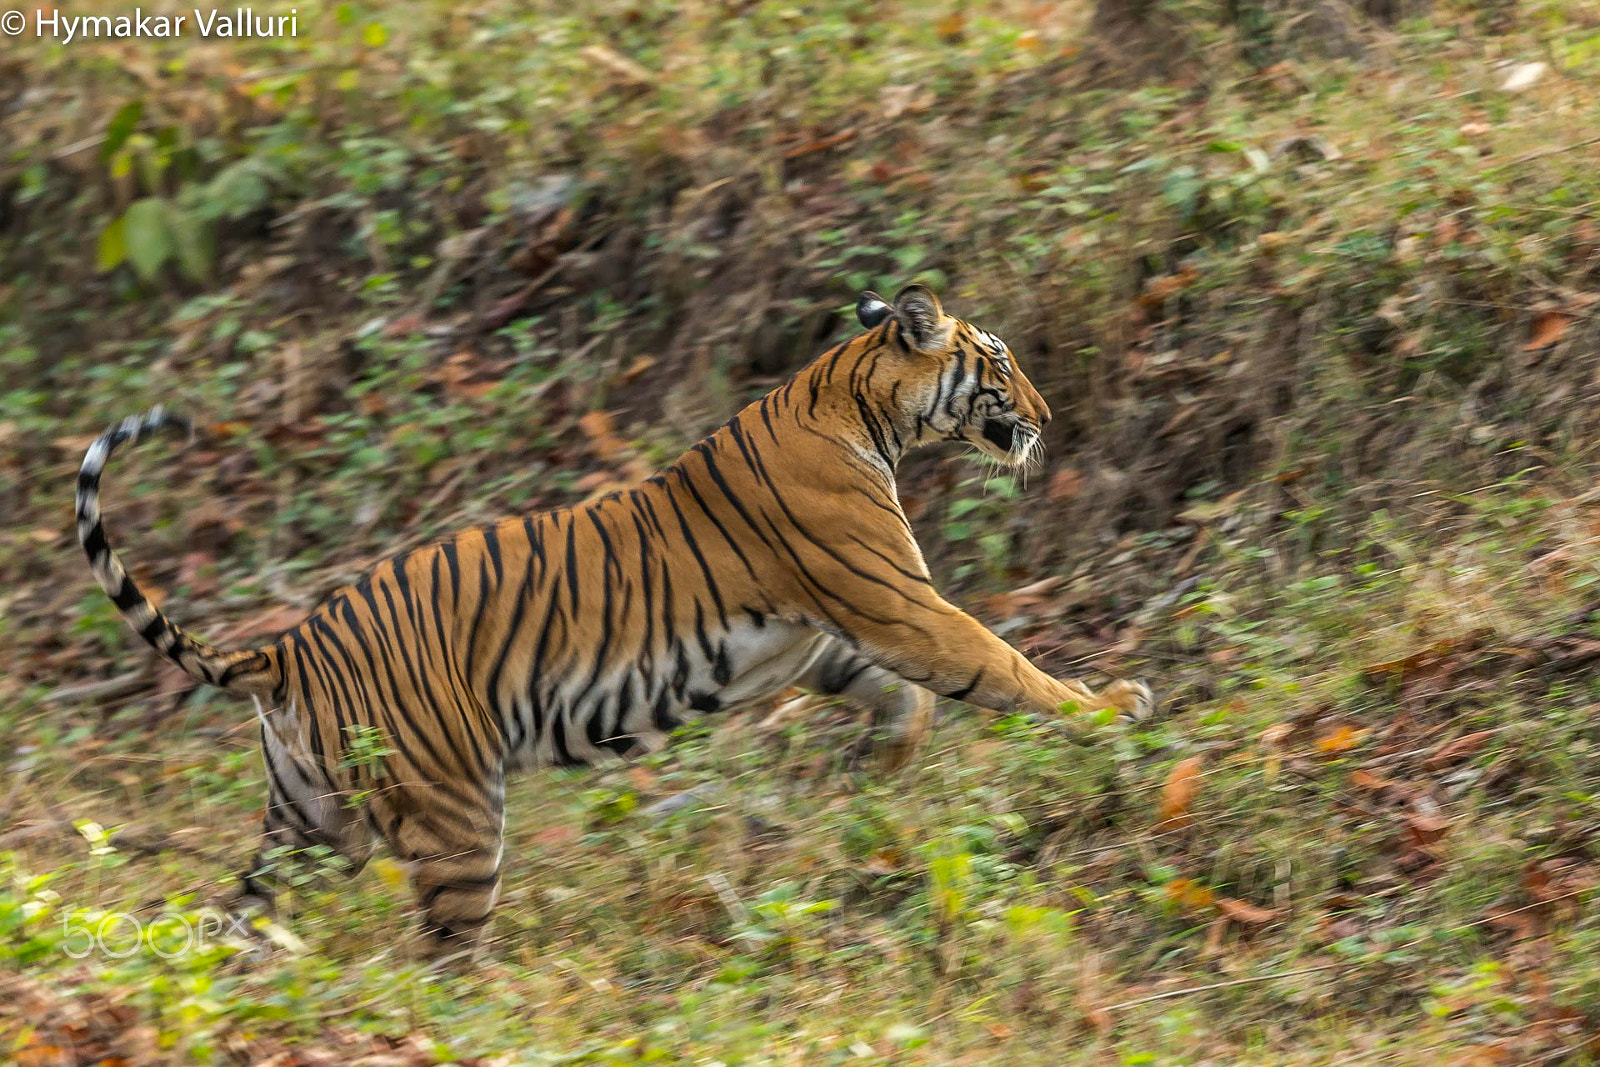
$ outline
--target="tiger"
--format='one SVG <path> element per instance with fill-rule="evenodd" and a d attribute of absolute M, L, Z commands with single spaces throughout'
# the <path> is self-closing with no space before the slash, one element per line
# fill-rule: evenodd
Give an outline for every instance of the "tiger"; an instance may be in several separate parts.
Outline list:
<path fill-rule="evenodd" d="M 599 763 L 655 751 L 690 717 L 735 711 L 795 687 L 843 699 L 872 713 L 891 770 L 908 762 L 928 734 L 936 695 L 984 708 L 1045 716 L 1106 710 L 1141 719 L 1155 706 L 1148 684 L 1120 678 L 1097 692 L 1081 681 L 1055 679 L 938 592 L 897 493 L 896 466 L 917 445 L 954 440 L 1003 465 L 1020 466 L 1035 456 L 1051 412 L 1002 339 L 946 312 L 930 288 L 912 283 L 888 302 L 869 290 L 856 301 L 861 332 L 820 355 L 653 476 L 594 500 L 463 529 L 380 562 L 266 647 L 224 651 L 184 631 L 142 593 L 107 540 L 99 499 L 100 476 L 113 450 L 162 429 L 191 432 L 184 418 L 158 408 L 107 430 L 87 450 L 76 485 L 76 527 L 93 576 L 140 637 L 197 681 L 254 699 L 268 788 L 259 846 L 239 878 L 235 905 L 271 908 L 283 878 L 276 861 L 320 848 L 355 873 L 382 842 L 409 874 L 426 957 L 476 956 L 501 890 L 507 774 L 539 766 Z"/>

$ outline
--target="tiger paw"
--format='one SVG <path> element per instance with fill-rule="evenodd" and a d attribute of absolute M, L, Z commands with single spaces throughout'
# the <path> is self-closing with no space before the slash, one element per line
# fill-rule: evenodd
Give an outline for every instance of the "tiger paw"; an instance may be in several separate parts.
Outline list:
<path fill-rule="evenodd" d="M 906 768 L 923 749 L 926 735 L 921 736 L 892 736 L 876 739 L 871 747 L 872 762 L 878 774 L 886 776 L 894 774 Z"/>
<path fill-rule="evenodd" d="M 473 974 L 490 956 L 487 922 L 459 933 L 429 922 L 425 919 L 416 941 L 415 952 L 429 973 L 465 975 Z"/>
<path fill-rule="evenodd" d="M 873 754 L 879 773 L 893 774 L 905 769 L 925 750 L 932 735 L 935 698 L 924 690 L 916 690 L 918 696 L 909 707 L 899 709 L 885 725 L 884 735 L 876 739 Z"/>
<path fill-rule="evenodd" d="M 1103 690 L 1101 695 L 1127 719 L 1137 722 L 1149 718 L 1155 711 L 1156 703 L 1153 691 L 1144 681 L 1122 679 L 1112 683 Z"/>
<path fill-rule="evenodd" d="M 920 731 L 885 732 L 867 730 L 845 749 L 844 769 L 848 775 L 868 774 L 878 777 L 892 776 L 906 769 L 925 748 L 932 731 L 924 729 Z"/>

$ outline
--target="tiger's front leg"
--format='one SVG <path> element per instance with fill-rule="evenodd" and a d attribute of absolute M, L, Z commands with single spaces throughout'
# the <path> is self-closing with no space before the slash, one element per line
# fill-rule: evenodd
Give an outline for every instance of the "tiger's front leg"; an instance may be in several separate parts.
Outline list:
<path fill-rule="evenodd" d="M 1098 692 L 1079 679 L 1057 679 L 1045 674 L 1014 648 L 963 611 L 941 600 L 942 608 L 913 613 L 900 625 L 868 626 L 860 635 L 864 651 L 897 673 L 947 697 L 1001 712 L 1023 709 L 1048 717 L 1064 712 L 1093 712 L 1110 708 L 1131 719 L 1142 720 L 1154 711 L 1154 696 L 1146 682 L 1119 678 Z"/>
<path fill-rule="evenodd" d="M 871 606 L 844 619 L 845 637 L 877 666 L 940 695 L 1002 712 L 1020 708 L 1042 715 L 1055 715 L 1064 710 L 1090 712 L 1111 708 L 1133 719 L 1145 719 L 1154 709 L 1154 698 L 1149 686 L 1138 680 L 1118 680 L 1097 692 L 1080 680 L 1055 680 L 975 619 L 924 585 L 887 595 L 881 586 L 854 572 L 835 571 L 829 575 L 845 600 Z M 921 566 L 920 556 L 912 557 L 901 549 L 905 567 Z"/>

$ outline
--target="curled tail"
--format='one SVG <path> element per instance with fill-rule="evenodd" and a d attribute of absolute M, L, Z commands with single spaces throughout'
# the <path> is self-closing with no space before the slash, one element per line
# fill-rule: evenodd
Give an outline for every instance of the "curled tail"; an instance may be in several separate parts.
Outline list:
<path fill-rule="evenodd" d="M 143 416 L 131 416 L 96 439 L 86 453 L 77 482 L 76 509 L 78 535 L 97 581 L 132 627 L 157 650 L 197 680 L 234 692 L 268 696 L 280 685 L 283 676 L 275 649 L 224 652 L 185 633 L 144 596 L 106 540 L 98 497 L 100 477 L 109 456 L 120 445 L 168 427 L 187 434 L 192 431 L 187 419 L 167 413 L 159 406 Z"/>

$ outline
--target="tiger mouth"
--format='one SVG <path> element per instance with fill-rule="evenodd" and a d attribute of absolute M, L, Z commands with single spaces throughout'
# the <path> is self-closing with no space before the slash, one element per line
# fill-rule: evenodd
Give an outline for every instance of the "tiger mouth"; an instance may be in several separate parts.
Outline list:
<path fill-rule="evenodd" d="M 982 436 L 1001 451 L 1008 454 L 1012 452 L 1016 441 L 1017 433 L 1017 425 L 1012 422 L 1004 422 L 994 419 L 986 419 L 982 428 Z"/>

